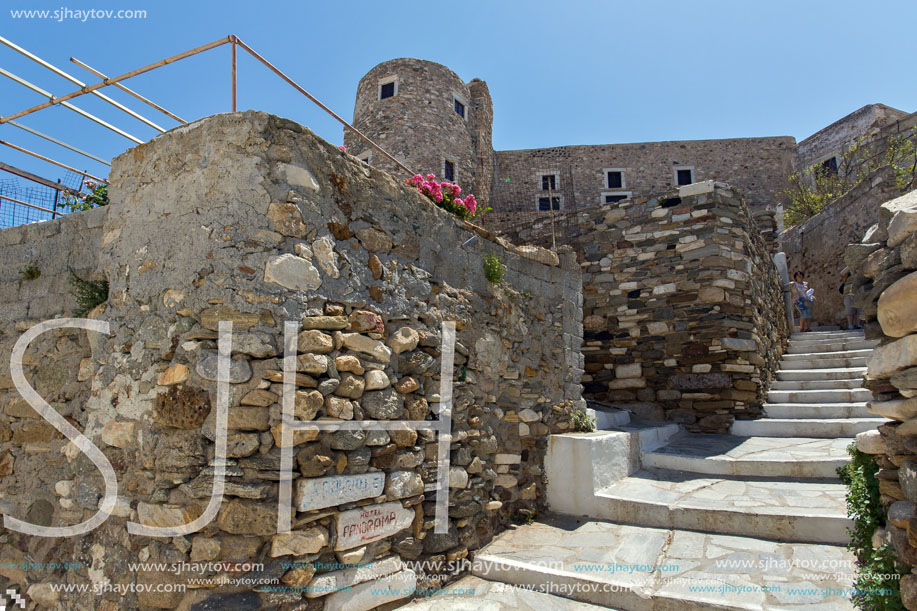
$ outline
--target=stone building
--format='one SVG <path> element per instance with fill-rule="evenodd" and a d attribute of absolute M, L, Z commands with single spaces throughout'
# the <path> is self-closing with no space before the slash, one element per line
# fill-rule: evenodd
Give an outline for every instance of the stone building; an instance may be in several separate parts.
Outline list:
<path fill-rule="evenodd" d="M 486 83 L 476 78 L 467 83 L 446 66 L 425 60 L 402 58 L 383 62 L 372 69 L 359 81 L 352 124 L 414 171 L 456 181 L 475 194 L 480 202 L 493 208 L 489 222 L 500 230 L 527 224 L 548 211 L 585 209 L 634 197 L 650 197 L 673 187 L 709 180 L 724 181 L 740 190 L 753 213 L 767 209 L 777 211 L 779 229 L 788 176 L 795 170 L 820 162 L 831 163 L 850 143 L 908 114 L 881 104 L 868 105 L 835 122 L 798 144 L 792 136 L 565 146 L 520 150 L 494 151 L 491 140 L 493 107 Z M 399 176 L 405 172 L 346 129 L 344 141 L 349 151 L 370 164 Z"/>

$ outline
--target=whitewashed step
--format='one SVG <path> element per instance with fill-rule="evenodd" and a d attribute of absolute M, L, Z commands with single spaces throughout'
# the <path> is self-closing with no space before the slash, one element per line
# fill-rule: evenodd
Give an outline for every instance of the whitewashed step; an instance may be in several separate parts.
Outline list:
<path fill-rule="evenodd" d="M 785 354 L 783 356 L 783 361 L 790 362 L 803 360 L 822 359 L 846 359 L 862 357 L 863 358 L 868 357 L 872 351 L 872 348 L 856 350 L 816 352 Z"/>
<path fill-rule="evenodd" d="M 790 354 L 810 352 L 834 352 L 854 350 L 871 349 L 875 347 L 878 342 L 859 339 L 841 342 L 831 340 L 808 342 L 789 342 L 786 353 Z"/>
<path fill-rule="evenodd" d="M 789 419 L 765 418 L 754 420 L 735 420 L 730 430 L 730 434 L 742 437 L 752 437 L 756 436 L 771 437 L 802 437 L 821 438 L 854 437 L 858 433 L 874 429 L 886 419 L 874 418 L 817 419 Z"/>
<path fill-rule="evenodd" d="M 859 366 L 857 367 L 843 367 L 816 369 L 807 368 L 805 369 L 792 367 L 790 368 L 782 368 L 776 372 L 776 379 L 784 381 L 809 381 L 836 380 L 858 378 L 862 379 L 866 372 L 866 366 Z"/>
<path fill-rule="evenodd" d="M 830 338 L 840 338 L 844 339 L 864 336 L 864 330 L 834 330 L 832 331 L 813 331 L 804 333 L 796 332 L 791 333 L 789 337 L 790 341 L 819 339 Z"/>
<path fill-rule="evenodd" d="M 850 458 L 845 449 L 854 439 L 817 439 L 807 438 L 739 437 L 730 435 L 694 434 L 678 435 L 662 447 L 641 454 L 642 465 L 646 468 L 676 470 L 711 475 L 837 479 L 836 469 L 848 463 Z"/>
<path fill-rule="evenodd" d="M 828 380 L 824 379 L 804 380 L 773 380 L 770 385 L 770 390 L 783 390 L 787 391 L 810 390 L 853 389 L 862 388 L 863 378 L 855 378 L 853 379 L 846 379 Z"/>
<path fill-rule="evenodd" d="M 799 481 L 764 480 L 745 480 L 664 470 L 642 470 L 597 492 L 596 496 L 607 501 L 598 505 L 599 515 L 590 516 L 629 524 L 715 533 L 740 535 L 750 533 L 773 540 L 844 544 L 849 540 L 846 529 L 853 524 L 846 516 L 845 485 L 821 480 Z"/>
<path fill-rule="evenodd" d="M 866 367 L 867 357 L 839 358 L 823 357 L 807 355 L 809 358 L 805 359 L 781 360 L 779 366 L 780 370 L 819 369 L 854 368 L 862 368 Z"/>
<path fill-rule="evenodd" d="M 555 517 L 505 532 L 476 554 L 472 569 L 477 577 L 558 593 L 583 602 L 626 611 L 791 610 L 850 611 L 854 608 L 843 593 L 852 586 L 855 558 L 842 546 L 777 542 L 743 536 L 729 536 Z M 460 599 L 432 608 L 454 611 L 486 611 L 503 609 Z M 831 595 L 823 598 L 810 590 L 821 588 Z M 796 569 L 801 559 L 807 564 L 804 570 Z M 660 567 L 654 573 L 640 567 Z M 565 607 L 542 607 L 547 611 Z"/>
<path fill-rule="evenodd" d="M 835 403 L 854 403 L 872 400 L 872 392 L 864 388 L 858 389 L 836 389 L 814 390 L 770 390 L 767 394 L 767 401 L 775 403 L 801 403 L 812 404 Z"/>
<path fill-rule="evenodd" d="M 853 403 L 826 403 L 822 404 L 790 403 L 767 403 L 763 407 L 766 417 L 770 419 L 840 419 L 863 418 L 872 418 L 876 416 L 867 410 L 865 402 L 857 402 Z"/>

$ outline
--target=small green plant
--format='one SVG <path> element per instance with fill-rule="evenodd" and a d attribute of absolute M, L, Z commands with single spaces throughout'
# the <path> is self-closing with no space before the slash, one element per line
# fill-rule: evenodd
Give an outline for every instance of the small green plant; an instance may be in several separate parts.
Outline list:
<path fill-rule="evenodd" d="M 84 316 L 99 305 L 107 301 L 109 292 L 109 285 L 107 280 L 83 280 L 74 272 L 72 268 L 69 268 L 70 280 L 77 302 L 76 316 Z"/>
<path fill-rule="evenodd" d="M 520 508 L 512 517 L 512 521 L 517 524 L 522 525 L 528 525 L 534 523 L 537 516 L 537 511 L 534 509 Z"/>
<path fill-rule="evenodd" d="M 39 267 L 34 263 L 29 263 L 21 272 L 21 276 L 22 280 L 30 280 L 37 279 L 41 274 Z"/>
<path fill-rule="evenodd" d="M 897 563 L 894 550 L 887 544 L 874 549 L 872 539 L 876 530 L 886 526 L 885 511 L 880 499 L 879 485 L 876 476 L 879 467 L 873 457 L 857 450 L 855 444 L 851 444 L 847 450 L 852 459 L 850 463 L 837 469 L 838 476 L 847 487 L 846 498 L 848 513 L 854 524 L 848 531 L 851 538 L 848 548 L 857 556 L 857 576 L 854 586 L 855 592 L 851 598 L 855 606 L 860 609 L 891 611 L 903 610 L 899 586 L 900 577 L 907 574 L 910 568 Z"/>
<path fill-rule="evenodd" d="M 502 283 L 505 271 L 505 267 L 497 256 L 493 254 L 485 254 L 483 261 L 483 265 L 486 279 L 491 283 L 496 284 Z"/>
<path fill-rule="evenodd" d="M 89 189 L 89 193 L 82 193 L 77 196 L 70 196 L 62 203 L 72 211 L 83 211 L 102 206 L 106 206 L 109 204 L 108 185 L 104 183 L 97 183 L 91 180 L 87 180 L 82 184 Z"/>
<path fill-rule="evenodd" d="M 596 423 L 595 418 L 590 417 L 586 411 L 581 409 L 577 409 L 572 412 L 571 417 L 574 432 L 593 432 L 596 428 Z"/>

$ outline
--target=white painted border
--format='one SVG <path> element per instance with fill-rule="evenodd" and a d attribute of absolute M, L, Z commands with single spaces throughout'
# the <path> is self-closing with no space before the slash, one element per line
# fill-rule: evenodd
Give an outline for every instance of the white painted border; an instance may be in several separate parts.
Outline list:
<path fill-rule="evenodd" d="M 540 209 L 539 206 L 539 200 L 543 197 L 549 197 L 545 191 L 539 191 L 535 199 L 535 210 L 541 212 L 547 212 Z M 559 199 L 559 209 L 556 211 L 561 211 L 565 209 L 564 200 L 564 196 L 555 191 L 553 197 Z M 547 213 L 551 211 L 550 207 Z"/>
<path fill-rule="evenodd" d="M 452 91 L 452 112 L 457 115 L 461 117 L 463 120 L 467 121 L 470 108 L 468 103 L 464 97 Z M 456 100 L 462 104 L 464 108 L 464 115 L 459 115 L 455 110 L 455 102 Z"/>
<path fill-rule="evenodd" d="M 613 167 L 611 168 L 603 168 L 602 180 L 603 184 L 603 188 L 610 189 L 613 188 L 608 186 L 608 172 L 621 172 L 621 187 L 615 189 L 624 190 L 627 188 L 626 175 L 626 168 Z"/>
<path fill-rule="evenodd" d="M 542 189 L 542 178 L 545 176 L 555 176 L 555 187 L 553 190 L 556 194 L 560 189 L 560 170 L 547 170 L 545 171 L 536 171 L 536 190 L 540 193 L 547 193 L 548 191 Z"/>
<path fill-rule="evenodd" d="M 606 203 L 605 196 L 616 195 L 614 196 L 621 195 L 625 196 L 625 199 L 629 199 L 632 198 L 632 191 L 602 191 L 600 199 L 600 204 L 603 205 Z"/>
<path fill-rule="evenodd" d="M 399 92 L 399 79 L 397 75 L 379 79 L 377 89 L 377 96 L 376 100 L 381 102 L 381 90 L 382 86 L 390 83 L 394 83 L 394 93 L 392 97 L 397 97 Z"/>
<path fill-rule="evenodd" d="M 678 170 L 691 170 L 691 184 L 697 182 L 697 178 L 694 166 L 683 166 L 673 166 L 673 186 L 685 186 L 678 184 Z"/>

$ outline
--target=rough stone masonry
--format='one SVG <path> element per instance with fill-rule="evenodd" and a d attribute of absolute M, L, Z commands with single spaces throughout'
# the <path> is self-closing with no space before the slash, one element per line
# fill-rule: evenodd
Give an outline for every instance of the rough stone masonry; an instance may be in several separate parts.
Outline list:
<path fill-rule="evenodd" d="M 39 335 L 24 357 L 26 379 L 53 408 L 100 447 L 118 477 L 119 491 L 113 515 L 86 536 L 42 539 L 0 528 L 0 587 L 16 587 L 42 606 L 97 608 L 368 609 L 384 601 L 368 590 L 389 585 L 404 592 L 440 585 L 448 574 L 411 568 L 410 561 L 455 562 L 469 557 L 514 518 L 542 507 L 544 451 L 549 433 L 570 430 L 572 410 L 581 408 L 581 275 L 573 253 L 512 246 L 454 218 L 396 180 L 330 145 L 296 123 L 261 113 L 217 115 L 164 134 L 114 160 L 109 208 L 0 232 L 0 298 L 19 307 L 4 311 L 0 355 L 0 508 L 3 514 L 43 526 L 76 524 L 97 513 L 104 488 L 99 472 L 79 449 L 45 421 L 19 396 L 8 373 L 12 343 L 42 318 L 71 314 L 75 305 L 67 287 L 67 266 L 110 281 L 109 299 L 88 315 L 110 323 L 109 336 L 67 328 Z M 450 450 L 448 533 L 433 533 L 437 439 L 431 431 L 302 430 L 293 435 L 295 462 L 292 475 L 279 472 L 284 321 L 298 322 L 294 415 L 301 421 L 433 420 L 440 395 L 441 322 L 456 325 L 452 442 Z M 229 395 L 226 493 L 216 519 L 195 534 L 165 538 L 130 535 L 125 523 L 165 526 L 184 524 L 200 516 L 211 494 L 214 467 L 218 322 L 234 323 Z M 292 477 L 295 508 L 291 534 L 276 532 L 279 478 Z M 496 254 L 507 268 L 503 285 L 489 284 L 483 272 L 483 254 Z M 32 262 L 43 270 L 37 279 L 24 279 L 19 270 Z M 57 593 L 54 583 L 86 586 L 85 593 Z M 367 571 L 341 568 L 370 562 Z M 46 569 L 33 563 L 72 563 Z M 163 590 L 159 584 L 189 586 Z"/>

